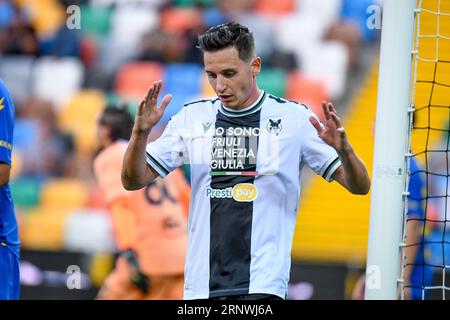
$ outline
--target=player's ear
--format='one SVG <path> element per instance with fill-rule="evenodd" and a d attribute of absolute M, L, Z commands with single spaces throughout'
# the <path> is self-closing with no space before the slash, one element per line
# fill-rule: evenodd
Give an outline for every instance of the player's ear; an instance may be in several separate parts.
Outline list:
<path fill-rule="evenodd" d="M 261 69 L 262 59 L 258 56 L 253 58 L 252 57 L 251 66 L 252 74 L 253 76 L 257 76 L 260 73 Z"/>

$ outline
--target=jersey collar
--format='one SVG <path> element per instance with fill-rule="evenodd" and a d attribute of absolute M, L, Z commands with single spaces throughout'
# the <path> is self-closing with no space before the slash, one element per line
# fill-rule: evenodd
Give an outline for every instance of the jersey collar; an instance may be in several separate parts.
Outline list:
<path fill-rule="evenodd" d="M 261 109 L 261 108 L 266 96 L 265 90 L 261 90 L 260 96 L 258 97 L 257 101 L 248 107 L 245 108 L 240 110 L 236 110 L 225 107 L 221 102 L 220 107 L 220 111 L 225 115 L 231 117 L 238 117 L 248 115 L 256 112 Z"/>

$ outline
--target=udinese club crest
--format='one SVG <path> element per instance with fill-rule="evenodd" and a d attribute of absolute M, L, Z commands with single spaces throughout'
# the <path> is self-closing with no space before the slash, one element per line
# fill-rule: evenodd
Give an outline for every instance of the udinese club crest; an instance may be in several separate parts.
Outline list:
<path fill-rule="evenodd" d="M 274 134 L 277 136 L 279 135 L 282 130 L 282 128 L 281 119 L 275 120 L 269 119 L 269 121 L 266 126 L 269 133 Z"/>

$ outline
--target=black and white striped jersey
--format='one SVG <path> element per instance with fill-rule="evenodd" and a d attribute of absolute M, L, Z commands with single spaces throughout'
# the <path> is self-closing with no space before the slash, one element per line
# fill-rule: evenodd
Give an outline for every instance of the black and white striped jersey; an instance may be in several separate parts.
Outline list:
<path fill-rule="evenodd" d="M 308 118 L 314 114 L 304 105 L 288 101 L 262 91 L 260 97 L 253 105 L 238 111 L 226 108 L 217 100 L 202 100 L 188 104 L 171 119 L 161 137 L 146 147 L 147 163 L 163 177 L 184 163 L 190 163 L 192 188 L 188 226 L 189 245 L 186 259 L 184 299 L 201 299 L 229 295 L 239 295 L 251 293 L 266 293 L 286 298 L 291 261 L 290 257 L 300 192 L 300 174 L 305 164 L 328 181 L 332 181 L 331 176 L 340 165 L 340 160 L 335 150 L 321 140 Z"/>

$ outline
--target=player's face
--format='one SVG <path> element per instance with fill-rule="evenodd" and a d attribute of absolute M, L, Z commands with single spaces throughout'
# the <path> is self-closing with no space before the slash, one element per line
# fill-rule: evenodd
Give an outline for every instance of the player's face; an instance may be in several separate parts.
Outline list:
<path fill-rule="evenodd" d="M 261 59 L 258 57 L 253 58 L 248 62 L 244 61 L 239 58 L 238 50 L 233 47 L 217 51 L 204 53 L 204 61 L 205 71 L 208 77 L 209 82 L 212 87 L 224 106 L 229 108 L 242 109 L 252 104 L 258 98 L 258 92 L 256 84 L 256 76 L 259 74 L 261 66 Z"/>
<path fill-rule="evenodd" d="M 98 121 L 97 119 L 96 134 L 98 147 L 102 148 L 106 146 L 108 141 L 109 133 L 109 128 L 105 123 L 103 118 L 101 117 L 99 117 Z"/>

